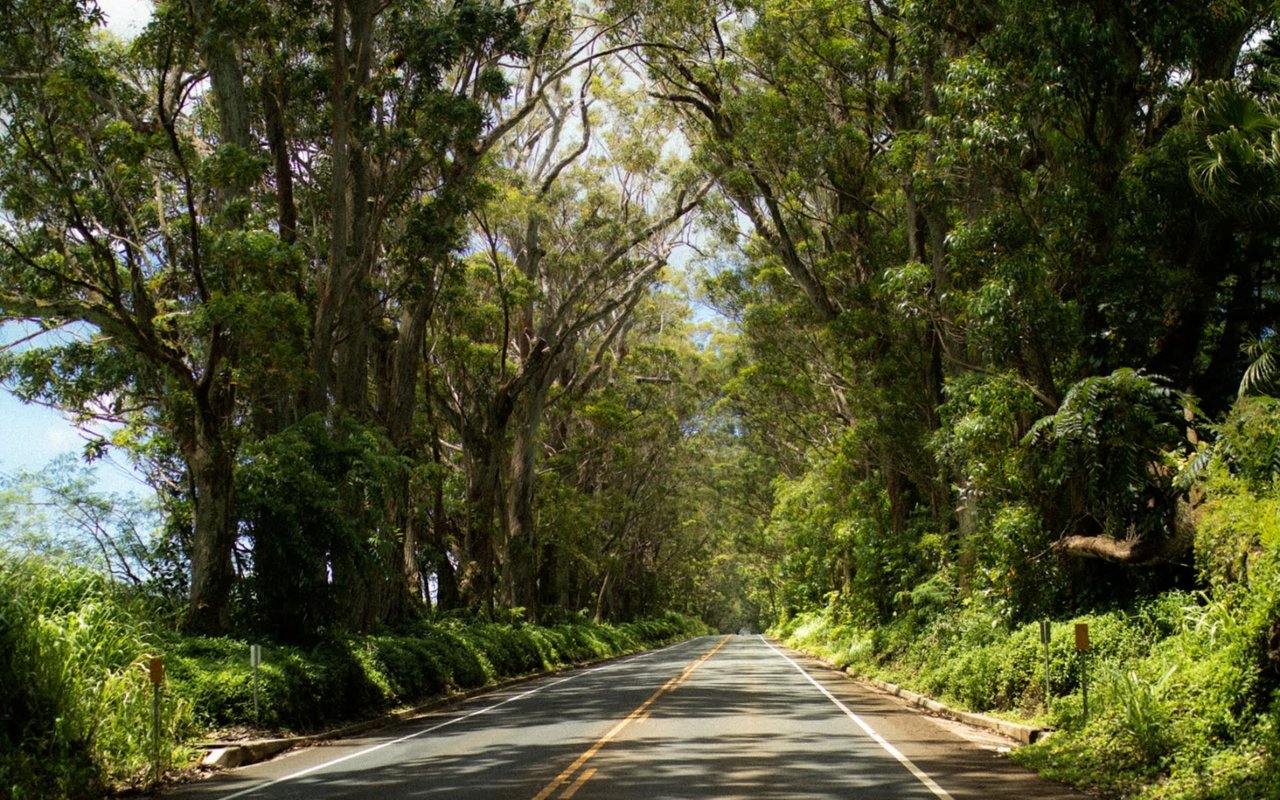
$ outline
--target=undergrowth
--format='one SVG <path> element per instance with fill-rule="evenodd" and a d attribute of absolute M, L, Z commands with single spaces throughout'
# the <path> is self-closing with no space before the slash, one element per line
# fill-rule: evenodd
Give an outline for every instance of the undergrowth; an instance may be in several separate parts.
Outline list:
<path fill-rule="evenodd" d="M 830 611 L 801 615 L 773 632 L 792 646 L 811 652 L 855 674 L 896 682 L 961 707 L 1050 726 L 1058 731 L 1043 743 L 1014 752 L 1015 760 L 1058 780 L 1093 789 L 1103 796 L 1168 800 L 1275 798 L 1280 795 L 1280 774 L 1276 760 L 1280 718 L 1279 605 L 1274 591 L 1213 596 L 1182 593 L 1165 594 L 1135 611 L 1113 611 L 1053 622 L 1050 647 L 1049 710 L 1045 710 L 1044 657 L 1038 623 L 1010 627 L 976 608 L 937 618 L 918 629 L 892 625 L 873 632 L 838 622 Z M 1082 676 L 1086 663 L 1074 648 L 1073 628 L 1076 622 L 1088 622 L 1092 649 L 1088 656 L 1089 716 L 1085 718 Z M 1277 568 L 1266 565 L 1266 580 L 1274 586 Z"/>
<path fill-rule="evenodd" d="M 1045 741 L 1013 752 L 1014 759 L 1053 778 L 1092 789 L 1099 796 L 1148 800 L 1259 800 L 1280 796 L 1280 466 L 1272 457 L 1280 421 L 1280 400 L 1242 400 L 1222 428 L 1217 448 L 1197 482 L 1194 553 L 1202 590 L 1158 593 L 1137 602 L 1052 621 L 1047 680 L 1039 621 L 1011 624 L 1011 606 L 977 592 L 962 593 L 943 570 L 901 597 L 893 620 L 882 626 L 858 626 L 837 593 L 825 609 L 797 615 L 774 629 L 774 634 L 857 674 L 890 680 L 971 710 L 1018 718 L 1057 729 Z M 1073 628 L 1087 622 L 1091 647 L 1087 659 L 1076 652 Z M 1089 684 L 1087 716 L 1083 683 Z"/>
<path fill-rule="evenodd" d="M 253 671 L 249 662 L 249 642 L 230 638 L 175 638 L 169 664 L 174 691 L 191 701 L 197 721 L 207 728 L 251 727 L 276 732 L 304 732 L 386 711 L 394 707 L 458 691 L 482 687 L 499 680 L 634 652 L 703 632 L 702 624 L 673 613 L 653 620 L 615 624 L 572 623 L 553 626 L 475 622 L 418 622 L 400 633 L 346 637 L 308 648 L 267 643 L 261 646 L 258 718 L 253 711 Z"/>
<path fill-rule="evenodd" d="M 187 760 L 183 743 L 194 733 L 190 701 L 168 693 L 161 702 L 161 736 L 157 742 L 152 735 L 152 690 L 146 669 L 147 656 L 158 651 L 158 641 L 146 620 L 151 616 L 144 604 L 121 596 L 104 578 L 88 570 L 53 566 L 32 560 L 12 559 L 0 563 L 0 694 L 0 792 L 14 800 L 97 797 L 107 788 L 144 784 L 158 759 L 161 768 Z"/>
<path fill-rule="evenodd" d="M 871 631 L 840 622 L 831 610 L 800 615 L 774 631 L 794 647 L 807 650 L 857 674 L 896 682 L 961 707 L 1048 725 L 1058 731 L 1041 744 L 1015 751 L 1014 759 L 1056 779 L 1095 790 L 1103 796 L 1158 800 L 1247 800 L 1280 797 L 1280 733 L 1280 565 L 1274 557 L 1255 559 L 1249 587 L 1237 584 L 1215 593 L 1167 593 L 1135 609 L 1111 611 L 1052 622 L 1047 693 L 1039 623 L 1008 627 L 994 614 L 976 607 L 940 614 L 924 623 L 901 622 Z M 1091 647 L 1087 662 L 1075 650 L 1073 631 L 1076 622 L 1089 623 Z M 1086 662 L 1089 685 L 1089 716 L 1085 717 L 1082 683 Z"/>
<path fill-rule="evenodd" d="M 248 641 L 228 638 L 181 637 L 167 628 L 155 606 L 91 571 L 26 558 L 0 558 L 0 733 L 0 797 L 9 800 L 61 800 L 99 797 L 108 792 L 150 785 L 164 771 L 190 763 L 192 742 L 218 727 L 274 733 L 312 730 L 370 717 L 392 708 L 518 676 L 636 651 L 705 632 L 701 623 L 673 614 L 646 621 L 612 625 L 580 622 L 549 626 L 454 621 L 417 623 L 395 633 L 335 638 L 307 648 L 263 642 L 256 718 Z M 167 675 L 162 694 L 160 741 L 152 735 L 152 689 L 146 664 L 151 656 L 163 656 Z"/>

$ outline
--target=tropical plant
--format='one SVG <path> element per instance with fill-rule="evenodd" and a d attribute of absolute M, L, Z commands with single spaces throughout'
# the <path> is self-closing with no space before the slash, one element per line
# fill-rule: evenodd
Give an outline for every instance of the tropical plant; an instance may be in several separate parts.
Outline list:
<path fill-rule="evenodd" d="M 1051 483 L 1066 494 L 1070 531 L 1055 546 L 1062 551 L 1098 556 L 1133 563 L 1175 558 L 1191 546 L 1179 517 L 1173 458 L 1187 443 L 1181 403 L 1162 378 L 1125 368 L 1106 376 L 1087 378 L 1071 387 L 1057 412 L 1034 423 L 1023 443 L 1042 454 L 1039 463 Z"/>

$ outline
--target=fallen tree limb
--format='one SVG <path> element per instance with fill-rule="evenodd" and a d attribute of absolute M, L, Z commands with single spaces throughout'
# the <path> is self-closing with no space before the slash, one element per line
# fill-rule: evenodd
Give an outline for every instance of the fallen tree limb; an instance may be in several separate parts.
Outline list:
<path fill-rule="evenodd" d="M 1062 555 L 1084 558 L 1095 558 L 1131 566 L 1147 566 L 1179 562 L 1192 551 L 1195 529 L 1193 504 L 1183 500 L 1178 502 L 1170 535 L 1162 536 L 1130 536 L 1122 539 L 1102 534 L 1092 535 L 1073 534 L 1064 536 L 1052 545 L 1053 551 Z"/>

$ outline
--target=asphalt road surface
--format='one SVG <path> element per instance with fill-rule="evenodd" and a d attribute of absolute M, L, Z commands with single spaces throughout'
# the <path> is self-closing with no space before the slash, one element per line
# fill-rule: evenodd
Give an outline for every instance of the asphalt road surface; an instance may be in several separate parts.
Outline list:
<path fill-rule="evenodd" d="M 1079 800 L 1082 796 L 1010 764 L 998 750 L 1009 744 L 995 736 L 916 713 L 897 700 L 859 686 L 837 672 L 783 650 L 756 636 L 706 637 L 592 668 L 540 679 L 491 693 L 408 723 L 356 738 L 299 750 L 272 761 L 232 771 L 165 793 L 164 798 L 283 800 L 450 798 L 485 800 L 653 800 L 661 798 L 798 798 L 861 800 L 1027 800 Z"/>

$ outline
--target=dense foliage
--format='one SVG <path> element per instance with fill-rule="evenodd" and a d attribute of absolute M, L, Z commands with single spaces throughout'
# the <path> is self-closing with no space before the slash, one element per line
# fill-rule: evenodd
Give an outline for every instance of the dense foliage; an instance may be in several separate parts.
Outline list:
<path fill-rule="evenodd" d="M 709 183 L 656 143 L 665 123 L 642 93 L 627 87 L 605 41 L 603 24 L 554 1 L 516 6 L 484 0 L 454 4 L 158 3 L 149 26 L 129 43 L 104 34 L 92 0 L 23 0 L 0 8 L 0 308 L 12 344 L 0 351 L 0 379 L 22 398 L 64 410 L 97 434 L 85 454 L 120 449 L 152 479 L 168 522 L 164 551 L 187 582 L 187 629 L 212 634 L 247 628 L 302 642 L 326 631 L 363 631 L 431 611 L 524 609 L 530 618 L 554 619 L 586 608 L 603 620 L 654 612 L 685 596 L 700 539 L 681 525 L 692 502 L 679 471 L 698 451 L 685 435 L 709 405 L 704 359 L 689 341 L 689 309 L 667 294 L 665 269 Z"/>
<path fill-rule="evenodd" d="M 1137 598 L 1163 588 L 1194 585 L 1195 476 L 1245 376 L 1270 374 L 1277 305 L 1277 232 L 1258 204 L 1268 204 L 1276 76 L 1273 7 L 1264 3 L 1066 4 L 1032 13 L 1018 2 L 814 4 L 618 3 L 614 12 L 628 35 L 652 43 L 636 56 L 717 178 L 720 249 L 709 262 L 708 299 L 740 325 L 738 363 L 723 400 L 749 446 L 772 464 L 776 500 L 769 523 L 774 537 L 790 544 L 775 576 L 776 611 L 784 615 L 823 603 L 832 591 L 850 614 L 869 624 L 887 623 L 901 610 L 896 598 L 939 578 L 962 596 L 982 596 L 1012 622 Z"/>
<path fill-rule="evenodd" d="M 164 606 L 89 569 L 9 556 L 0 566 L 0 645 L 7 656 L 0 664 L 0 792 L 14 800 L 100 797 L 109 789 L 148 785 L 171 769 L 188 765 L 192 739 L 223 728 L 274 733 L 308 731 L 378 716 L 381 712 L 507 679 L 626 654 L 704 632 L 700 622 L 673 614 L 629 623 L 599 624 L 582 619 L 545 627 L 509 623 L 421 622 L 392 634 L 333 637 L 308 647 L 269 644 L 262 648 L 258 717 L 254 715 L 253 679 L 247 642 L 226 638 L 178 636 L 165 622 Z M 153 736 L 153 691 L 147 666 L 150 656 L 164 657 L 166 678 L 161 692 L 160 739 Z"/>
<path fill-rule="evenodd" d="M 1126 751 L 1105 779 L 1116 793 L 1231 797 L 1245 776 L 1273 788 L 1276 766 L 1280 431 L 1276 330 L 1280 314 L 1280 9 L 1264 0 L 1142 2 L 651 0 L 432 3 L 160 2 L 150 27 L 128 44 L 101 34 L 92 0 L 18 0 L 0 12 L 0 314 L 24 339 L 0 353 L 0 379 L 20 396 L 113 426 L 88 451 L 125 450 L 158 487 L 164 523 L 158 536 L 115 539 L 91 522 L 108 570 L 156 601 L 181 595 L 189 631 L 272 637 L 283 666 L 314 652 L 325 667 L 301 683 L 377 675 L 355 693 L 384 698 L 471 681 L 485 663 L 424 662 L 426 644 L 375 638 L 335 655 L 334 642 L 416 624 L 422 642 L 458 636 L 444 621 L 459 613 L 490 621 L 625 620 L 674 608 L 730 630 L 773 626 L 866 671 L 887 670 L 972 706 L 1030 713 L 1048 699 L 1065 734 L 1027 758 L 1079 780 L 1097 780 L 1106 742 Z M 1088 724 L 1075 712 L 1073 677 L 1045 688 L 1026 662 L 1035 620 L 1093 620 L 1107 709 Z M 36 491 L 114 518 L 80 486 L 17 481 L 2 487 L 14 503 Z M 562 646 L 518 627 L 470 628 L 530 657 Z M 271 706 L 281 724 L 316 724 L 282 689 Z M 697 325 L 681 287 L 695 281 L 716 319 Z M 64 539 L 25 533 L 26 549 L 66 557 Z M 483 646 L 450 638 L 452 658 Z M 221 658 L 217 638 L 193 660 Z"/>
<path fill-rule="evenodd" d="M 12 798 L 92 798 L 114 785 L 139 784 L 151 778 L 157 755 L 164 766 L 186 763 L 184 743 L 194 732 L 191 701 L 185 698 L 166 694 L 161 705 L 162 737 L 153 739 L 152 692 L 147 669 L 147 656 L 161 652 L 153 612 L 143 601 L 127 599 L 98 573 L 79 567 L 57 567 L 11 555 L 0 563 L 0 646 L 5 656 L 0 665 L 0 790 Z"/>
<path fill-rule="evenodd" d="M 1280 230 L 1275 226 L 1278 9 L 1267 2 L 1026 4 L 1021 2 L 617 2 L 610 5 L 623 40 L 647 43 L 627 59 L 643 70 L 718 183 L 705 212 L 720 245 L 705 259 L 707 300 L 738 325 L 721 402 L 754 480 L 725 498 L 757 521 L 736 528 L 737 545 L 764 564 L 745 585 L 763 623 L 866 671 L 890 670 L 923 688 L 980 708 L 1032 711 L 1047 695 L 1035 679 L 1034 620 L 1093 620 L 1107 711 L 1087 727 L 1073 710 L 1071 679 L 1047 693 L 1061 696 L 1052 720 L 1070 732 L 1029 759 L 1078 781 L 1154 796 L 1267 796 L 1275 791 L 1277 689 L 1272 521 L 1276 518 L 1275 336 L 1280 312 Z"/>

